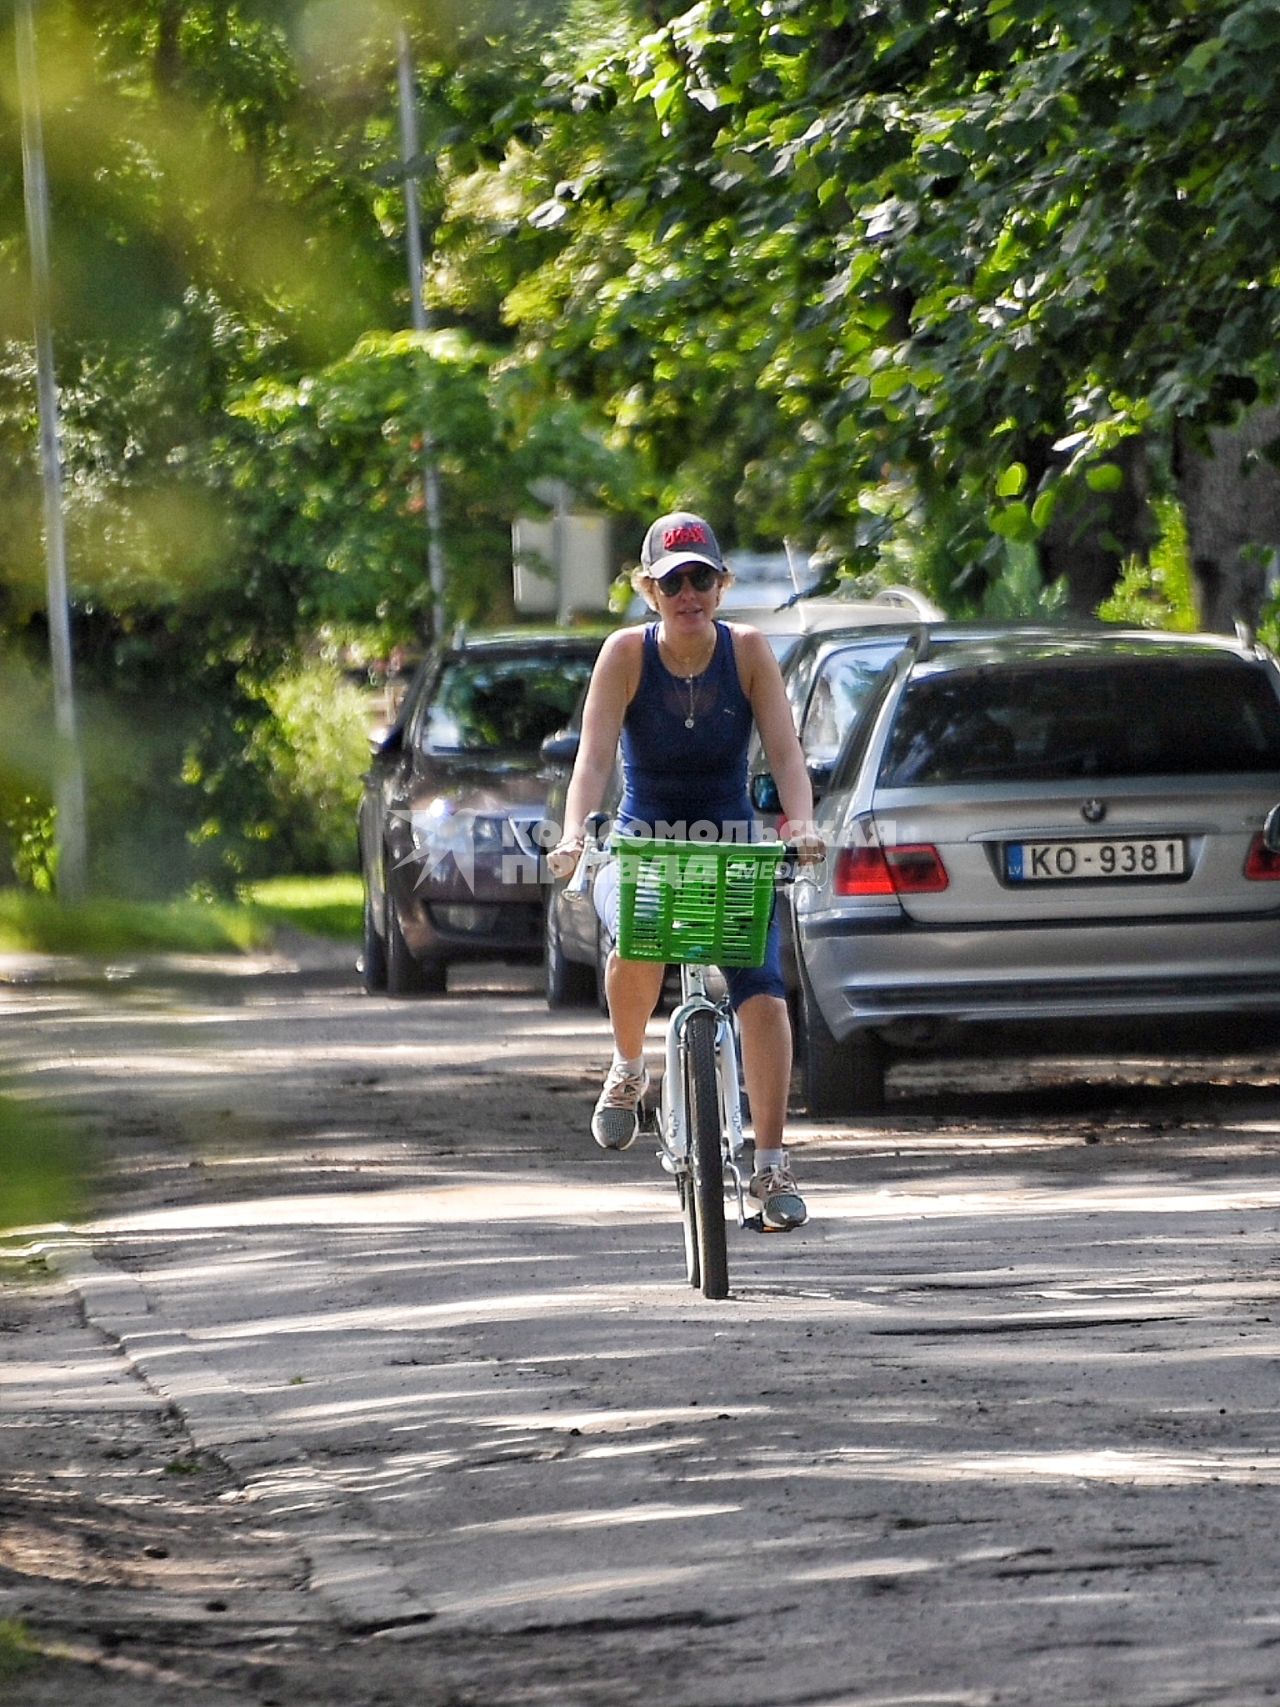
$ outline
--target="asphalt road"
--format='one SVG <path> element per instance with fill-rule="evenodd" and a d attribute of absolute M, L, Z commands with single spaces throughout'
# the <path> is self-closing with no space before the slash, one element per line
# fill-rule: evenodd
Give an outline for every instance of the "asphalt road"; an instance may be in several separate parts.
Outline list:
<path fill-rule="evenodd" d="M 390 1702 L 485 1704 L 871 1707 L 1249 1704 L 1280 1696 L 1277 1372 L 1280 1059 L 1256 1046 L 1172 1058 L 1149 1043 L 1120 1054 L 928 1063 L 895 1076 L 888 1113 L 853 1125 L 794 1121 L 791 1145 L 814 1218 L 792 1236 L 730 1231 L 731 1299 L 709 1304 L 684 1285 L 676 1197 L 651 1155 L 597 1153 L 586 1127 L 608 1040 L 595 1012 L 548 1015 L 529 972 L 476 967 L 449 996 L 407 1003 L 359 995 L 347 970 L 156 964 L 52 982 L 45 967 L 10 965 L 0 992 L 0 1057 L 9 1091 L 60 1109 L 93 1154 L 98 1196 L 76 1228 L 39 1235 L 109 1344 L 229 1477 L 232 1496 L 305 1564 L 283 1621 L 318 1607 Z M 278 1670 L 270 1700 L 292 1699 Z"/>

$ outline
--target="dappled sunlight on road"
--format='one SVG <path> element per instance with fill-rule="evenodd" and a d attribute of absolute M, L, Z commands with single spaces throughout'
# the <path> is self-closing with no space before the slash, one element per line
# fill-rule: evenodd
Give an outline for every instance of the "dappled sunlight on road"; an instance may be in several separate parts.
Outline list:
<path fill-rule="evenodd" d="M 212 1050 L 180 1038 L 178 1047 L 160 1053 L 94 1054 L 78 1049 L 74 1062 L 74 1072 L 108 1082 L 117 1078 L 178 1079 L 258 1076 L 271 1078 L 320 1068 L 336 1070 L 369 1067 L 369 1044 L 319 1044 L 310 1048 L 293 1044 L 278 1049 L 253 1044 L 237 1045 L 232 1054 L 225 1053 L 225 1043 Z M 506 1069 L 525 1061 L 546 1064 L 545 1038 L 531 1032 L 519 1041 L 508 1039 L 496 1047 L 482 1037 L 469 1044 L 458 1044 L 451 1062 L 440 1062 L 438 1047 L 431 1044 L 387 1043 L 378 1047 L 377 1067 L 382 1076 L 401 1068 L 430 1067 L 433 1076 L 447 1078 L 466 1076 L 482 1065 L 491 1073 L 496 1054 Z M 607 1062 L 609 1046 L 603 1034 L 594 1034 L 594 1046 Z M 52 1065 L 65 1072 L 73 1063 L 59 1060 Z"/>
<path fill-rule="evenodd" d="M 1051 1204 L 1056 1214 L 1092 1216 L 1101 1213 L 1131 1213 L 1139 1216 L 1241 1210 L 1280 1210 L 1280 1181 L 1226 1179 L 1200 1191 L 1111 1180 L 1099 1182 L 1092 1190 L 1075 1185 L 1067 1194 L 1060 1186 L 1044 1186 L 1029 1178 L 1023 1181 L 1011 1180 L 997 1190 L 976 1191 L 963 1180 L 945 1186 L 879 1187 L 875 1194 L 836 1191 L 812 1198 L 827 1219 L 856 1219 L 910 1216 L 988 1218 L 998 1216 L 1034 1218 Z"/>
<path fill-rule="evenodd" d="M 672 1218 L 674 1196 L 655 1171 L 654 1185 L 581 1185 L 505 1177 L 495 1172 L 466 1183 L 407 1191 L 322 1192 L 306 1195 L 185 1206 L 96 1221 L 83 1229 L 92 1236 L 179 1230 L 227 1231 L 275 1226 L 336 1227 L 371 1225 L 417 1226 L 426 1229 L 444 1224 L 476 1225 L 488 1222 L 547 1220 L 559 1223 L 610 1217 Z"/>
<path fill-rule="evenodd" d="M 1271 1463 L 1252 1455 L 1210 1453 L 1195 1455 L 1116 1449 L 932 1457 L 928 1455 L 849 1455 L 844 1462 L 858 1477 L 882 1475 L 895 1481 L 904 1479 L 943 1484 L 959 1479 L 1008 1483 L 1030 1478 L 1047 1478 L 1070 1483 L 1103 1481 L 1130 1486 L 1178 1486 L 1194 1482 L 1232 1481 L 1252 1485 L 1280 1485 L 1280 1461 Z"/>
<path fill-rule="evenodd" d="M 1280 1109 L 1274 1060 L 1207 1102 L 1214 1064 L 1094 1063 L 1084 1090 L 1034 1063 L 1023 1080 L 976 1067 L 902 1067 L 886 1114 L 839 1123 L 797 1118 L 789 1135 L 813 1220 L 786 1238 L 729 1228 L 731 1298 L 711 1304 L 686 1284 L 677 1197 L 643 1143 L 623 1157 L 597 1151 L 585 1131 L 606 1030 L 594 1010 L 566 1016 L 476 976 L 456 997 L 401 1004 L 331 992 L 279 1001 L 239 980 L 233 997 L 46 1007 L 11 1053 L 22 1096 L 70 1104 L 121 1169 L 111 1203 L 80 1232 L 135 1292 L 101 1311 L 151 1382 L 237 1467 L 256 1523 L 305 1535 L 319 1581 L 383 1607 L 383 1577 L 434 1632 L 632 1643 L 662 1630 L 722 1645 L 707 1707 L 779 1698 L 758 1631 L 773 1607 L 805 1655 L 847 1641 L 848 1686 L 829 1668 L 814 1707 L 989 1707 L 961 1675 L 913 1692 L 908 1670 L 922 1627 L 949 1653 L 998 1641 L 1035 1707 L 1045 1653 L 1080 1705 L 1208 1700 L 1219 1644 L 1248 1629 L 1260 1678 L 1273 1676 L 1279 1554 L 1265 1492 L 1280 1480 L 1280 1418 L 1271 1377 L 1280 1358 Z M 877 1681 L 857 1669 L 867 1631 L 890 1660 Z"/>
<path fill-rule="evenodd" d="M 725 1504 L 692 1504 L 685 1506 L 662 1504 L 629 1507 L 615 1512 L 592 1510 L 561 1512 L 540 1512 L 534 1516 L 494 1520 L 483 1524 L 459 1524 L 456 1533 L 461 1536 L 473 1531 L 492 1535 L 555 1530 L 565 1531 L 646 1523 L 700 1520 L 741 1510 L 740 1502 Z"/>
<path fill-rule="evenodd" d="M 604 1569 L 576 1575 L 569 1571 L 559 1571 L 550 1576 L 519 1581 L 502 1580 L 499 1585 L 460 1593 L 446 1585 L 435 1600 L 440 1620 L 470 1618 L 502 1611 L 526 1613 L 532 1606 L 550 1610 L 566 1602 L 608 1600 L 661 1592 L 664 1597 L 697 1585 L 705 1573 L 705 1566 L 671 1563 L 640 1569 Z"/>

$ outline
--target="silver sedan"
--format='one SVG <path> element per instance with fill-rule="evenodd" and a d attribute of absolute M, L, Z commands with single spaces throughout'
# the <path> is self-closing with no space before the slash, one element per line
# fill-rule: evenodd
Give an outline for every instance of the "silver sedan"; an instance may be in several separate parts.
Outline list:
<path fill-rule="evenodd" d="M 924 631 L 889 664 L 846 740 L 817 814 L 832 853 L 820 882 L 795 887 L 801 1071 L 808 1107 L 818 1115 L 880 1108 L 895 1044 L 943 1043 L 959 1028 L 986 1027 L 993 1049 L 1011 1022 L 1280 1012 L 1280 813 L 1263 834 L 1280 794 L 1280 667 L 1266 649 L 1224 638 L 1103 629 L 1051 634 L 1041 628 L 931 646 Z"/>

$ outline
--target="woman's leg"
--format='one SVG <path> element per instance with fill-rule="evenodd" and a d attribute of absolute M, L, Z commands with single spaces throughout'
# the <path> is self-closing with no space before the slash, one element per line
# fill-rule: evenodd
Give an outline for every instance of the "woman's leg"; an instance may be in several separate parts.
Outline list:
<path fill-rule="evenodd" d="M 783 998 L 759 993 L 742 1002 L 737 1014 L 742 1050 L 743 1073 L 750 1106 L 751 1122 L 757 1151 L 782 1149 L 792 1065 L 792 1036 L 787 1004 Z"/>
<path fill-rule="evenodd" d="M 643 1057 L 647 1025 L 656 1007 L 661 991 L 665 967 L 657 962 L 623 960 L 611 950 L 606 967 L 606 992 L 617 1055 L 625 1060 L 637 1060 Z"/>
<path fill-rule="evenodd" d="M 751 1195 L 760 1201 L 763 1226 L 770 1230 L 790 1230 L 805 1224 L 808 1212 L 790 1170 L 784 1145 L 784 1129 L 791 1073 L 792 1037 L 785 998 L 760 992 L 743 1000 L 737 1012 L 742 1049 L 743 1074 L 749 1099 L 754 1142 L 755 1167 L 750 1186 Z"/>
<path fill-rule="evenodd" d="M 639 1106 L 649 1081 L 643 1058 L 646 1028 L 660 994 L 664 967 L 657 963 L 622 960 L 611 951 L 606 968 L 606 988 L 614 1037 L 615 1053 L 593 1113 L 591 1130 L 597 1144 L 606 1149 L 627 1149 L 637 1136 L 639 1127 Z"/>

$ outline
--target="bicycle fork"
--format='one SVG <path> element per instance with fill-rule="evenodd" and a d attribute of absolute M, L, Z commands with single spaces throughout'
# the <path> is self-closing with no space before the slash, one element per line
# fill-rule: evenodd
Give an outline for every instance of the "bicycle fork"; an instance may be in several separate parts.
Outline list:
<path fill-rule="evenodd" d="M 684 1098 L 679 1089 L 684 1084 L 683 1057 L 688 1020 L 694 1012 L 711 1011 L 716 1019 L 715 1041 L 723 1171 L 735 1192 L 739 1226 L 747 1226 L 746 1190 L 741 1163 L 745 1143 L 739 1087 L 739 1062 L 736 1031 L 726 1003 L 716 1004 L 697 984 L 685 991 L 667 1026 L 659 1131 L 663 1164 L 683 1185 L 691 1171 Z"/>

